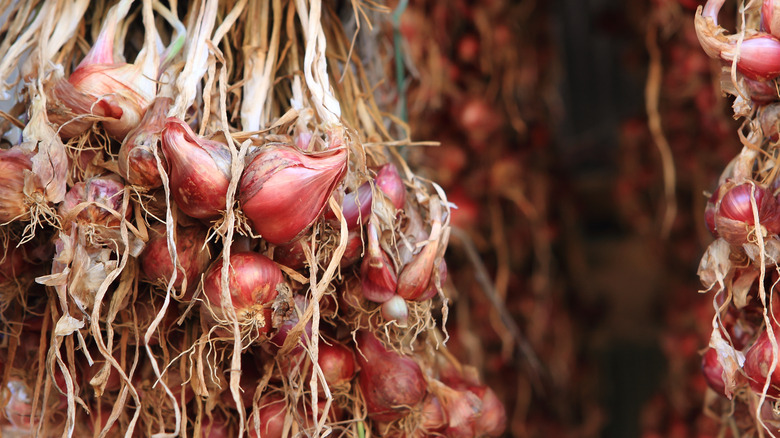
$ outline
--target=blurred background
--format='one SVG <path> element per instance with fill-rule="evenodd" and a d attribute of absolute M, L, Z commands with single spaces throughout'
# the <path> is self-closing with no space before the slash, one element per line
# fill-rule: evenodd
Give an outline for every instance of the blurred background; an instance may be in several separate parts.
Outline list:
<path fill-rule="evenodd" d="M 444 188 L 457 207 L 448 257 L 456 303 L 450 315 L 451 348 L 466 362 L 477 367 L 506 404 L 510 420 L 508 434 L 521 437 L 718 437 L 719 422 L 704 413 L 705 382 L 700 371 L 702 350 L 707 346 L 713 313 L 711 296 L 700 294 L 696 266 L 711 238 L 704 225 L 705 193 L 714 189 L 720 172 L 741 147 L 729 102 L 720 95 L 718 63 L 712 63 L 701 49 L 692 26 L 697 0 L 648 0 L 454 1 L 413 0 L 389 5 L 405 10 L 393 26 L 405 49 L 396 55 L 403 81 L 395 104 L 404 109 L 415 139 L 440 141 L 441 146 L 408 148 L 408 160 Z M 724 28 L 735 14 L 723 11 Z"/>

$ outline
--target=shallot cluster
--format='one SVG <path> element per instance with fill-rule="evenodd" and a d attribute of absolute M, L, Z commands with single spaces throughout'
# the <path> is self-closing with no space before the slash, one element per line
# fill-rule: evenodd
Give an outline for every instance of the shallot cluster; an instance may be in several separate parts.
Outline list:
<path fill-rule="evenodd" d="M 25 21 L 30 10 L 18 3 L 9 13 L 18 28 L 28 26 L 33 37 L 8 42 L 14 53 L 32 52 L 19 71 L 22 82 L 19 103 L 8 117 L 25 126 L 18 143 L 0 149 L 0 307 L 3 327 L 0 351 L 0 436 L 306 436 L 400 435 L 412 429 L 420 436 L 501 436 L 507 424 L 505 408 L 476 371 L 459 363 L 445 348 L 442 326 L 449 298 L 445 260 L 452 205 L 438 185 L 415 175 L 401 155 L 389 150 L 396 128 L 377 133 L 376 121 L 392 121 L 374 102 L 370 84 L 354 80 L 363 67 L 359 59 L 347 63 L 348 40 L 334 4 L 312 1 L 310 9 L 291 2 L 229 2 L 210 0 L 169 10 L 165 2 L 122 0 L 85 17 L 86 2 L 41 1 L 36 5 L 40 20 Z M 329 65 L 347 67 L 340 78 L 328 76 Z M 0 84 L 6 84 L 10 74 L 0 67 Z M 256 39 L 271 28 L 270 41 Z"/>

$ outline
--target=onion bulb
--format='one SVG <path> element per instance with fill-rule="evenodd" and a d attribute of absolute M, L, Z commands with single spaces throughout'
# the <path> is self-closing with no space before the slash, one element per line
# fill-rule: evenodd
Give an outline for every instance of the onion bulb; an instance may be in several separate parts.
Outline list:
<path fill-rule="evenodd" d="M 357 333 L 356 338 L 359 351 L 357 355 L 358 363 L 361 369 L 359 377 L 359 385 L 365 399 L 369 417 L 377 421 L 392 421 L 403 417 L 410 413 L 415 406 L 421 403 L 427 392 L 424 376 L 418 364 L 410 358 L 388 350 L 369 332 L 362 331 Z"/>
<path fill-rule="evenodd" d="M 267 334 L 271 326 L 272 304 L 278 294 L 277 287 L 284 279 L 281 271 L 275 263 L 263 255 L 252 252 L 241 252 L 230 255 L 230 268 L 228 274 L 228 284 L 232 303 L 225 303 L 234 307 L 240 325 L 250 325 L 261 334 Z M 221 274 L 224 259 L 220 258 L 211 265 L 205 274 L 204 285 L 204 292 L 209 301 L 209 308 L 218 319 L 225 319 L 222 311 Z"/>
<path fill-rule="evenodd" d="M 166 120 L 162 135 L 162 149 L 170 169 L 170 185 L 172 194 L 178 207 L 187 215 L 199 219 L 213 219 L 226 209 L 226 198 L 231 175 L 231 152 L 225 144 L 197 136 L 187 123 L 172 117 Z"/>
<path fill-rule="evenodd" d="M 268 146 L 253 158 L 245 169 L 239 185 L 239 201 L 243 212 L 249 220 L 254 231 L 270 243 L 279 244 L 289 242 L 303 234 L 322 213 L 330 196 L 345 174 L 347 167 L 347 150 L 343 147 L 329 150 L 325 152 L 307 155 L 293 148 L 284 146 Z"/>
<path fill-rule="evenodd" d="M 199 225 L 188 227 L 176 226 L 176 244 L 177 258 L 180 265 L 176 280 L 172 286 L 177 289 L 181 289 L 186 279 L 186 290 L 188 296 L 182 299 L 188 300 L 198 283 L 200 276 L 206 269 L 211 261 L 208 249 L 205 245 L 206 239 L 206 229 Z M 142 275 L 148 281 L 166 287 L 174 269 L 173 261 L 169 253 L 166 228 L 163 224 L 151 228 L 151 237 L 140 257 Z"/>

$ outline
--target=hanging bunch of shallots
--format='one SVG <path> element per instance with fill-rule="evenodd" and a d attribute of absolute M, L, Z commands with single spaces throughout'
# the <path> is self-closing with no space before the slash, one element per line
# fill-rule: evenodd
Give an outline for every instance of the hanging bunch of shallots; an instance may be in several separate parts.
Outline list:
<path fill-rule="evenodd" d="M 724 171 L 717 186 L 709 196 L 705 212 L 706 226 L 715 238 L 700 261 L 699 276 L 711 298 L 715 312 L 709 346 L 702 358 L 702 371 L 713 393 L 707 399 L 707 408 L 720 417 L 723 431 L 738 431 L 746 436 L 780 436 L 780 416 L 776 407 L 780 398 L 780 327 L 777 317 L 780 306 L 776 287 L 780 265 L 780 213 L 777 128 L 780 103 L 776 81 L 780 75 L 780 35 L 777 21 L 780 11 L 780 2 L 769 0 L 741 5 L 738 10 L 736 32 L 720 27 L 718 17 L 725 0 L 716 0 L 698 8 L 695 19 L 696 32 L 703 49 L 710 57 L 720 61 L 722 68 L 721 88 L 734 97 L 733 106 L 735 118 L 744 118 L 738 134 L 744 147 Z"/>
<path fill-rule="evenodd" d="M 0 428 L 2 434 L 48 436 L 327 436 L 499 436 L 507 423 L 504 407 L 472 368 L 463 366 L 446 351 L 447 271 L 443 257 L 448 243 L 451 205 L 439 185 L 415 176 L 395 147 L 410 144 L 407 127 L 378 107 L 361 61 L 352 51 L 334 3 L 311 0 L 94 1 L 45 0 L 29 2 L 0 2 L 7 14 L 0 45 L 0 90 L 11 105 L 2 113 L 0 155 L 0 325 Z M 390 9 L 372 2 L 372 12 L 355 15 L 356 20 L 384 19 Z"/>

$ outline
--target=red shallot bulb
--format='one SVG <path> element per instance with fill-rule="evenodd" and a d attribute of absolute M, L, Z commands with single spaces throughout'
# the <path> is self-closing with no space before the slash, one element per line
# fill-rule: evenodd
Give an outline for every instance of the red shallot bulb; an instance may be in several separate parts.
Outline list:
<path fill-rule="evenodd" d="M 379 303 L 383 303 L 394 296 L 398 281 L 394 265 L 384 250 L 380 247 L 379 240 L 378 231 L 376 227 L 373 223 L 369 223 L 367 231 L 368 237 L 368 253 L 364 258 L 361 267 L 362 292 L 364 297 L 368 300 Z"/>
<path fill-rule="evenodd" d="M 275 393 L 263 396 L 259 401 L 258 417 L 259 423 L 259 436 L 255 421 L 255 416 L 254 412 L 249 416 L 247 428 L 249 432 L 249 436 L 253 438 L 282 438 L 285 430 L 284 424 L 287 413 L 287 404 L 285 400 L 281 395 Z"/>
<path fill-rule="evenodd" d="M 507 417 L 505 408 L 492 389 L 484 385 L 469 388 L 481 401 L 481 413 L 477 418 L 475 424 L 475 428 L 477 435 L 482 436 L 498 437 L 504 433 L 507 423 Z"/>
<path fill-rule="evenodd" d="M 116 175 L 104 177 L 94 177 L 82 182 L 78 182 L 66 193 L 65 198 L 59 209 L 59 213 L 63 218 L 63 223 L 77 222 L 82 223 L 100 225 L 108 227 L 115 227 L 119 225 L 122 217 L 117 217 L 116 213 L 121 213 L 123 201 L 124 186 Z"/>
<path fill-rule="evenodd" d="M 431 282 L 435 263 L 436 253 L 438 249 L 438 242 L 434 241 L 427 244 L 403 269 L 399 275 L 397 292 L 403 299 L 422 301 L 423 297 L 431 296 L 430 291 Z"/>
<path fill-rule="evenodd" d="M 361 229 L 349 230 L 347 245 L 344 253 L 340 262 L 341 269 L 346 269 L 361 260 L 363 253 L 363 242 Z"/>
<path fill-rule="evenodd" d="M 397 167 L 391 163 L 387 163 L 378 170 L 375 182 L 378 189 L 388 197 L 396 209 L 402 209 L 405 202 L 406 190 L 403 181 L 400 176 Z"/>
<path fill-rule="evenodd" d="M 318 363 L 322 371 L 329 388 L 332 390 L 338 387 L 343 387 L 348 384 L 354 377 L 356 372 L 354 355 L 351 349 L 347 346 L 336 343 L 328 344 L 321 341 L 318 345 Z"/>
<path fill-rule="evenodd" d="M 755 80 L 744 78 L 745 82 L 750 99 L 754 102 L 760 105 L 765 105 L 778 100 L 778 93 L 775 81 L 769 80 Z"/>
<path fill-rule="evenodd" d="M 774 0 L 764 0 L 762 4 L 761 13 L 761 25 L 762 29 L 776 37 L 780 37 L 780 1 Z"/>
<path fill-rule="evenodd" d="M 432 278 L 428 285 L 427 289 L 418 297 L 417 297 L 416 301 L 421 302 L 429 300 L 438 295 L 438 290 L 434 278 Z M 448 274 L 446 261 L 442 259 L 438 266 L 438 272 L 440 285 L 443 286 Z"/>
<path fill-rule="evenodd" d="M 422 402 L 427 392 L 425 379 L 419 365 L 412 359 L 386 349 L 374 335 L 368 332 L 362 331 L 357 333 L 356 337 L 358 349 L 357 358 L 360 367 L 359 384 L 365 400 L 369 417 L 376 421 L 393 421 L 408 415 L 415 406 Z"/>
<path fill-rule="evenodd" d="M 737 69 L 749 79 L 760 80 L 773 79 L 780 75 L 780 40 L 771 35 L 760 35 L 755 37 L 745 39 L 740 46 L 739 55 L 739 59 L 737 62 Z M 721 54 L 722 59 L 730 62 L 734 57 L 733 54 L 725 52 Z"/>
<path fill-rule="evenodd" d="M 207 236 L 207 231 L 203 226 L 196 225 L 188 227 L 177 226 L 175 242 L 178 262 L 180 266 L 173 288 L 180 289 L 186 279 L 187 300 L 191 297 L 198 283 L 201 275 L 207 268 L 211 261 L 209 250 L 205 244 Z M 166 288 L 174 269 L 173 260 L 169 252 L 166 226 L 161 224 L 151 228 L 150 233 L 150 239 L 140 257 L 142 275 L 147 280 Z"/>
<path fill-rule="evenodd" d="M 470 97 L 461 107 L 457 119 L 460 124 L 461 129 L 468 135 L 470 141 L 468 145 L 479 150 L 483 149 L 487 144 L 485 141 L 501 127 L 502 122 L 500 113 L 496 110 L 495 106 L 484 97 Z"/>
<path fill-rule="evenodd" d="M 716 230 L 719 236 L 734 245 L 741 245 L 747 242 L 754 225 L 754 218 L 751 199 L 755 199 L 760 223 L 770 234 L 776 234 L 780 229 L 780 214 L 776 200 L 768 190 L 756 184 L 748 183 L 742 183 L 729 188 L 723 195 L 718 204 L 715 220 Z"/>
<path fill-rule="evenodd" d="M 67 80 L 61 80 L 56 83 L 53 89 L 55 103 L 58 99 L 60 104 L 49 109 L 50 120 L 61 125 L 60 133 L 65 139 L 78 135 L 89 127 L 94 120 L 89 118 L 73 119 L 74 116 L 97 115 L 107 132 L 114 138 L 121 141 L 131 129 L 138 125 L 146 110 L 156 95 L 157 62 L 153 62 L 146 46 L 142 52 L 145 58 L 136 60 L 137 64 L 115 63 L 113 49 L 116 30 L 120 28 L 118 21 L 126 15 L 128 6 L 119 3 L 110 10 L 94 45 Z M 69 111 L 60 108 L 64 105 Z"/>
<path fill-rule="evenodd" d="M 343 147 L 308 155 L 286 146 L 270 146 L 265 148 L 251 160 L 245 169 L 239 185 L 239 200 L 242 210 L 249 220 L 254 231 L 273 244 L 282 244 L 295 239 L 305 232 L 322 213 L 332 193 L 343 177 L 347 168 L 347 150 Z"/>
<path fill-rule="evenodd" d="M 724 378 L 723 374 L 724 370 L 718 359 L 718 355 L 716 350 L 712 348 L 709 348 L 702 358 L 702 371 L 708 385 L 719 394 L 724 396 L 726 395 Z"/>
<path fill-rule="evenodd" d="M 723 0 L 714 1 L 709 0 L 699 16 L 698 12 L 695 21 L 696 33 L 702 47 L 709 57 L 722 60 L 730 63 L 739 55 L 736 67 L 746 78 L 757 80 L 771 79 L 780 75 L 780 41 L 771 34 L 761 33 L 746 38 L 740 42 L 738 35 L 727 35 L 718 24 L 718 14 L 724 2 Z M 773 23 L 765 23 L 771 27 Z"/>
<path fill-rule="evenodd" d="M 250 325 L 261 334 L 266 334 L 271 327 L 272 304 L 278 294 L 277 287 L 284 279 L 281 271 L 275 263 L 263 255 L 252 252 L 241 252 L 230 255 L 230 267 L 228 275 L 229 293 L 240 325 Z M 221 274 L 223 259 L 221 258 L 214 262 L 205 274 L 204 285 L 204 292 L 208 299 L 210 309 L 219 319 L 222 315 L 221 280 Z"/>
<path fill-rule="evenodd" d="M 371 211 L 373 194 L 370 182 L 365 182 L 356 190 L 346 194 L 342 203 L 342 213 L 347 223 L 348 229 L 352 230 L 356 228 L 361 224 L 365 224 L 369 219 Z M 330 208 L 326 208 L 325 218 L 329 220 L 335 221 L 335 214 Z"/>
<path fill-rule="evenodd" d="M 6 150 L 0 148 L 0 226 L 12 221 L 26 218 L 28 214 L 28 209 L 25 201 L 24 186 L 25 171 L 31 171 L 32 164 L 30 156 L 25 153 L 18 147 L 13 147 Z"/>
<path fill-rule="evenodd" d="M 745 356 L 743 368 L 745 374 L 753 391 L 761 393 L 765 384 L 773 358 L 773 351 L 771 342 L 767 331 L 764 331 L 758 338 L 748 351 Z M 770 384 L 768 388 L 767 395 L 775 398 L 780 397 L 780 359 L 770 378 Z M 780 328 L 773 326 L 776 339 L 780 334 Z"/>
<path fill-rule="evenodd" d="M 306 257 L 302 245 L 307 245 L 310 243 L 305 239 L 300 239 L 289 243 L 280 245 L 275 248 L 273 256 L 274 261 L 289 268 L 297 271 L 303 269 L 306 263 Z"/>
<path fill-rule="evenodd" d="M 162 186 L 162 181 L 158 169 L 154 152 L 161 140 L 163 129 L 165 125 L 166 115 L 172 104 L 172 99 L 167 97 L 157 97 L 137 127 L 130 131 L 124 140 L 119 151 L 118 164 L 120 173 L 128 183 L 150 189 Z M 161 161 L 164 157 L 160 151 L 158 155 Z"/>
<path fill-rule="evenodd" d="M 393 297 L 383 303 L 382 302 L 381 311 L 382 317 L 387 321 L 396 321 L 397 325 L 401 327 L 406 327 L 408 323 L 409 311 L 406 301 L 398 295 L 394 295 Z"/>
<path fill-rule="evenodd" d="M 347 168 L 347 148 L 342 146 L 343 138 L 333 135 L 330 149 L 321 153 L 305 154 L 288 146 L 268 146 L 255 156 L 245 168 L 239 184 L 239 201 L 254 230 L 269 242 L 277 245 L 288 242 L 303 234 L 322 213 L 333 191 L 345 175 Z"/>
<path fill-rule="evenodd" d="M 213 219 L 226 209 L 226 198 L 231 175 L 231 152 L 225 144 L 197 136 L 187 124 L 177 118 L 171 117 L 166 120 L 162 135 L 162 149 L 170 170 L 170 183 L 172 194 L 178 207 L 187 215 L 199 219 Z"/>

